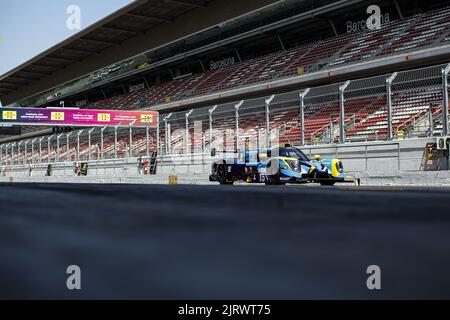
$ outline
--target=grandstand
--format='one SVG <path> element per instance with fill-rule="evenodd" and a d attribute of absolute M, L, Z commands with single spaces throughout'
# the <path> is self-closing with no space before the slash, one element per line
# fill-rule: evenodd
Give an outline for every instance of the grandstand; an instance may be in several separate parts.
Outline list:
<path fill-rule="evenodd" d="M 200 21 L 196 31 L 180 37 L 164 39 L 162 44 L 135 51 L 130 49 L 126 56 L 114 57 L 105 45 L 109 41 L 111 45 L 139 43 L 156 28 L 175 28 L 191 15 L 206 17 L 210 11 L 225 7 L 225 1 L 168 1 L 154 8 L 152 0 L 136 2 L 22 66 L 0 77 L 0 99 L 9 106 L 35 107 L 58 106 L 63 102 L 67 106 L 87 109 L 128 110 L 144 109 L 160 111 L 160 128 L 148 138 L 142 129 L 132 131 L 107 129 L 101 136 L 98 128 L 87 138 L 87 128 L 64 133 L 58 129 L 24 128 L 21 136 L 0 136 L 2 159 L 4 164 L 84 160 L 106 158 L 144 156 L 148 151 L 169 152 L 207 152 L 213 142 L 239 147 L 249 138 L 264 146 L 264 136 L 276 131 L 281 143 L 306 144 L 330 143 L 389 139 L 393 137 L 429 136 L 442 134 L 444 105 L 443 84 L 441 71 L 450 61 L 450 3 L 446 1 L 411 1 L 358 1 L 264 1 L 264 5 L 250 1 L 237 7 L 227 19 L 215 15 L 207 29 Z M 377 3 L 387 18 L 378 30 L 360 29 L 344 30 L 349 22 L 367 19 L 366 6 Z M 78 50 L 88 56 L 73 57 L 86 73 L 79 74 L 61 63 L 72 50 L 72 55 Z M 304 99 L 304 123 L 301 122 L 299 93 L 307 88 L 311 89 Z M 269 122 L 267 125 L 265 98 L 274 94 L 275 98 L 270 106 Z M 392 93 L 389 99 L 385 80 L 395 72 L 399 73 L 390 86 Z M 219 105 L 212 115 L 213 137 L 210 133 L 209 111 L 212 105 Z M 93 57 L 87 53 L 96 50 L 108 59 Z M 42 141 L 38 155 L 30 145 Z M 245 101 L 238 113 L 233 106 L 240 100 Z M 346 80 L 350 81 L 345 91 L 340 93 L 340 88 Z M 92 47 L 80 49 L 82 43 L 91 43 Z M 60 58 L 59 65 L 51 65 L 56 56 Z M 345 104 L 345 114 L 341 120 L 341 105 Z M 25 77 L 33 73 L 44 73 L 38 77 Z M 219 68 L 207 68 L 218 61 Z M 340 126 L 345 127 L 345 136 L 341 134 Z M 193 129 L 201 127 L 200 134 Z M 388 114 L 388 103 L 392 111 Z"/>

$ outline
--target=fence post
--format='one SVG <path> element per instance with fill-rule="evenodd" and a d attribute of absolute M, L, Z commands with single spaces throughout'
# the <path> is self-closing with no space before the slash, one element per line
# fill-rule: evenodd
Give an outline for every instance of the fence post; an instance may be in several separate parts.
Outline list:
<path fill-rule="evenodd" d="M 392 140 L 393 139 L 392 120 L 392 84 L 398 74 L 399 73 L 395 72 L 392 75 L 387 78 L 386 82 L 387 86 L 386 90 L 387 94 L 387 122 L 388 140 Z"/>
<path fill-rule="evenodd" d="M 129 156 L 130 158 L 133 157 L 133 144 L 132 129 L 132 125 L 130 122 L 129 129 L 129 150 L 130 148 Z"/>
<path fill-rule="evenodd" d="M 270 146 L 270 136 L 269 138 L 270 125 L 269 121 L 270 121 L 269 117 L 270 111 L 270 104 L 273 100 L 275 97 L 275 95 L 271 95 L 268 99 L 265 100 L 265 117 L 266 127 L 265 138 L 266 148 L 269 148 Z"/>
<path fill-rule="evenodd" d="M 32 147 L 31 145 L 32 151 L 31 149 L 32 157 L 32 162 L 30 163 L 35 164 L 35 159 L 34 146 L 37 139 L 37 138 L 36 138 L 31 141 L 32 143 Z"/>
<path fill-rule="evenodd" d="M 30 141 L 31 140 L 26 140 L 24 144 L 25 149 L 24 152 L 25 153 L 24 160 L 24 164 L 27 164 L 28 162 L 27 156 L 28 152 L 28 144 Z"/>
<path fill-rule="evenodd" d="M 301 128 L 300 129 L 301 139 L 301 143 L 300 143 L 302 146 L 305 145 L 305 131 L 304 127 L 305 122 L 304 115 L 304 111 L 305 107 L 304 100 L 307 94 L 309 93 L 310 89 L 311 88 L 306 88 L 306 89 L 300 92 L 300 124 Z"/>
<path fill-rule="evenodd" d="M 146 156 L 149 157 L 150 150 L 149 149 L 149 142 L 150 144 L 149 137 L 149 127 L 147 124 L 146 129 Z M 102 152 L 102 160 L 103 158 L 103 151 Z M 102 150 L 103 150 L 103 146 L 102 145 Z"/>
<path fill-rule="evenodd" d="M 88 161 L 92 160 L 91 159 L 91 134 L 94 130 L 96 128 L 91 128 L 88 132 Z"/>
<path fill-rule="evenodd" d="M 433 103 L 430 103 L 429 106 L 428 111 L 429 129 L 430 134 L 426 136 L 433 136 L 434 125 L 433 124 Z"/>
<path fill-rule="evenodd" d="M 333 142 L 333 133 L 334 129 L 333 118 L 333 114 L 330 114 L 330 121 L 329 138 L 329 143 L 332 144 Z"/>
<path fill-rule="evenodd" d="M 170 117 L 171 117 L 173 113 L 169 113 L 164 119 L 165 127 L 165 153 L 168 154 L 169 154 L 169 145 L 170 141 L 168 130 L 169 132 L 168 121 Z"/>
<path fill-rule="evenodd" d="M 77 132 L 77 153 L 76 157 L 77 161 L 80 161 L 81 156 L 80 155 L 80 135 L 82 134 L 83 130 L 81 130 Z"/>
<path fill-rule="evenodd" d="M 185 113 L 185 153 L 186 155 L 189 154 L 190 149 L 189 147 L 190 143 L 189 138 L 190 137 L 189 130 L 189 119 L 188 119 L 191 114 L 192 114 L 193 110 L 194 109 L 192 109 Z"/>
<path fill-rule="evenodd" d="M 9 147 L 11 143 L 8 143 L 5 147 L 5 165 L 8 165 L 8 147 Z"/>
<path fill-rule="evenodd" d="M 71 158 L 70 145 L 70 136 L 71 136 L 73 132 L 70 132 L 66 134 L 66 158 L 67 162 L 70 162 Z"/>
<path fill-rule="evenodd" d="M 212 136 L 213 128 L 213 119 L 212 115 L 215 110 L 216 110 L 217 106 L 217 104 L 210 109 L 208 110 L 209 114 L 209 149 L 210 153 L 212 151 L 213 135 Z"/>
<path fill-rule="evenodd" d="M 450 71 L 450 62 L 442 71 L 443 94 L 443 114 L 442 112 L 443 118 L 443 135 L 445 136 L 449 134 L 449 128 L 448 124 L 449 120 L 448 107 L 449 103 L 448 90 L 448 75 Z"/>
<path fill-rule="evenodd" d="M 159 115 L 159 113 L 157 119 L 156 136 L 156 149 L 157 155 L 159 155 L 161 154 L 160 149 L 160 124 L 159 119 L 160 121 Z"/>
<path fill-rule="evenodd" d="M 105 126 L 103 127 L 102 127 L 100 131 L 101 137 L 100 136 L 101 140 L 101 144 L 100 146 L 101 148 L 100 153 L 100 157 L 102 161 L 104 158 L 104 131 L 105 131 L 107 127 Z"/>
<path fill-rule="evenodd" d="M 61 135 L 57 135 L 57 145 L 56 158 L 56 162 L 59 162 L 60 160 L 60 138 L 61 138 L 63 134 L 59 134 Z"/>
<path fill-rule="evenodd" d="M 114 158 L 117 159 L 118 155 L 118 126 L 115 126 L 114 129 Z"/>
<path fill-rule="evenodd" d="M 235 149 L 237 153 L 239 149 L 239 110 L 242 105 L 243 105 L 244 101 L 245 100 L 242 100 L 234 106 L 235 110 Z"/>
<path fill-rule="evenodd" d="M 53 137 L 53 135 L 52 135 L 47 138 L 48 148 L 48 162 L 46 163 L 50 163 L 51 161 L 51 141 Z"/>
<path fill-rule="evenodd" d="M 43 163 L 42 162 L 42 142 L 45 137 L 41 137 L 39 140 L 39 164 Z"/>
<path fill-rule="evenodd" d="M 345 143 L 346 138 L 345 135 L 345 102 L 344 95 L 346 88 L 349 86 L 350 82 L 348 79 L 343 85 L 339 87 L 339 92 L 340 112 L 340 128 L 339 126 L 340 132 L 340 143 Z"/>
<path fill-rule="evenodd" d="M 24 141 L 21 141 L 17 142 L 17 164 L 19 165 L 21 162 L 20 147 L 23 142 Z"/>

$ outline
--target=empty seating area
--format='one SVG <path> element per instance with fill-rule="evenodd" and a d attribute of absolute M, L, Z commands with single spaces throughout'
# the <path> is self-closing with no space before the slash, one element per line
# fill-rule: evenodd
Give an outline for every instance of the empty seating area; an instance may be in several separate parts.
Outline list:
<path fill-rule="evenodd" d="M 450 7 L 432 11 L 425 14 L 418 18 L 412 26 L 397 37 L 392 41 L 390 41 L 388 46 L 381 51 L 381 55 L 391 54 L 392 53 L 403 52 L 407 50 L 417 49 L 422 47 L 426 47 L 432 45 L 436 41 L 440 40 L 444 36 L 448 35 L 450 25 L 450 21 L 449 17 L 450 13 Z"/>
<path fill-rule="evenodd" d="M 427 112 L 431 103 L 442 104 L 442 95 L 440 87 L 430 87 L 395 93 L 393 97 L 392 122 L 393 131 L 395 132 L 400 129 L 405 130 L 411 119 L 412 119 Z M 374 104 L 375 111 L 369 114 L 354 127 L 346 133 L 348 137 L 359 137 L 367 139 L 373 138 L 382 139 L 387 137 L 387 114 L 385 101 L 385 97 L 381 97 Z"/>
<path fill-rule="evenodd" d="M 227 90 L 238 87 L 268 81 L 279 78 L 321 70 L 327 68 L 363 61 L 392 54 L 402 53 L 422 48 L 445 44 L 450 41 L 450 7 L 440 9 L 384 24 L 379 30 L 366 30 L 342 35 L 277 52 L 253 58 L 222 69 L 207 71 L 171 81 L 153 85 L 144 89 L 88 104 L 83 108 L 100 109 L 135 109 L 143 105 L 148 106 L 167 103 L 205 94 Z"/>

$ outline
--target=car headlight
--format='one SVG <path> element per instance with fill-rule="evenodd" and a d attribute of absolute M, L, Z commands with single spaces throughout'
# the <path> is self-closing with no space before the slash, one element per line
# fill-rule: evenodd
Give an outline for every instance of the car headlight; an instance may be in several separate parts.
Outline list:
<path fill-rule="evenodd" d="M 337 170 L 338 170 L 339 173 L 343 173 L 343 166 L 342 161 L 337 161 L 335 165 Z"/>

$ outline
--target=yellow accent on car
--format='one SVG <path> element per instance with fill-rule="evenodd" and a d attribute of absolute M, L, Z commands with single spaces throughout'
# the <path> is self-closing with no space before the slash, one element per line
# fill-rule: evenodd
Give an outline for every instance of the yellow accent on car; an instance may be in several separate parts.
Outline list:
<path fill-rule="evenodd" d="M 332 172 L 332 176 L 334 177 L 338 177 L 340 173 L 338 170 L 337 165 L 340 161 L 339 159 L 333 159 L 331 164 Z"/>

